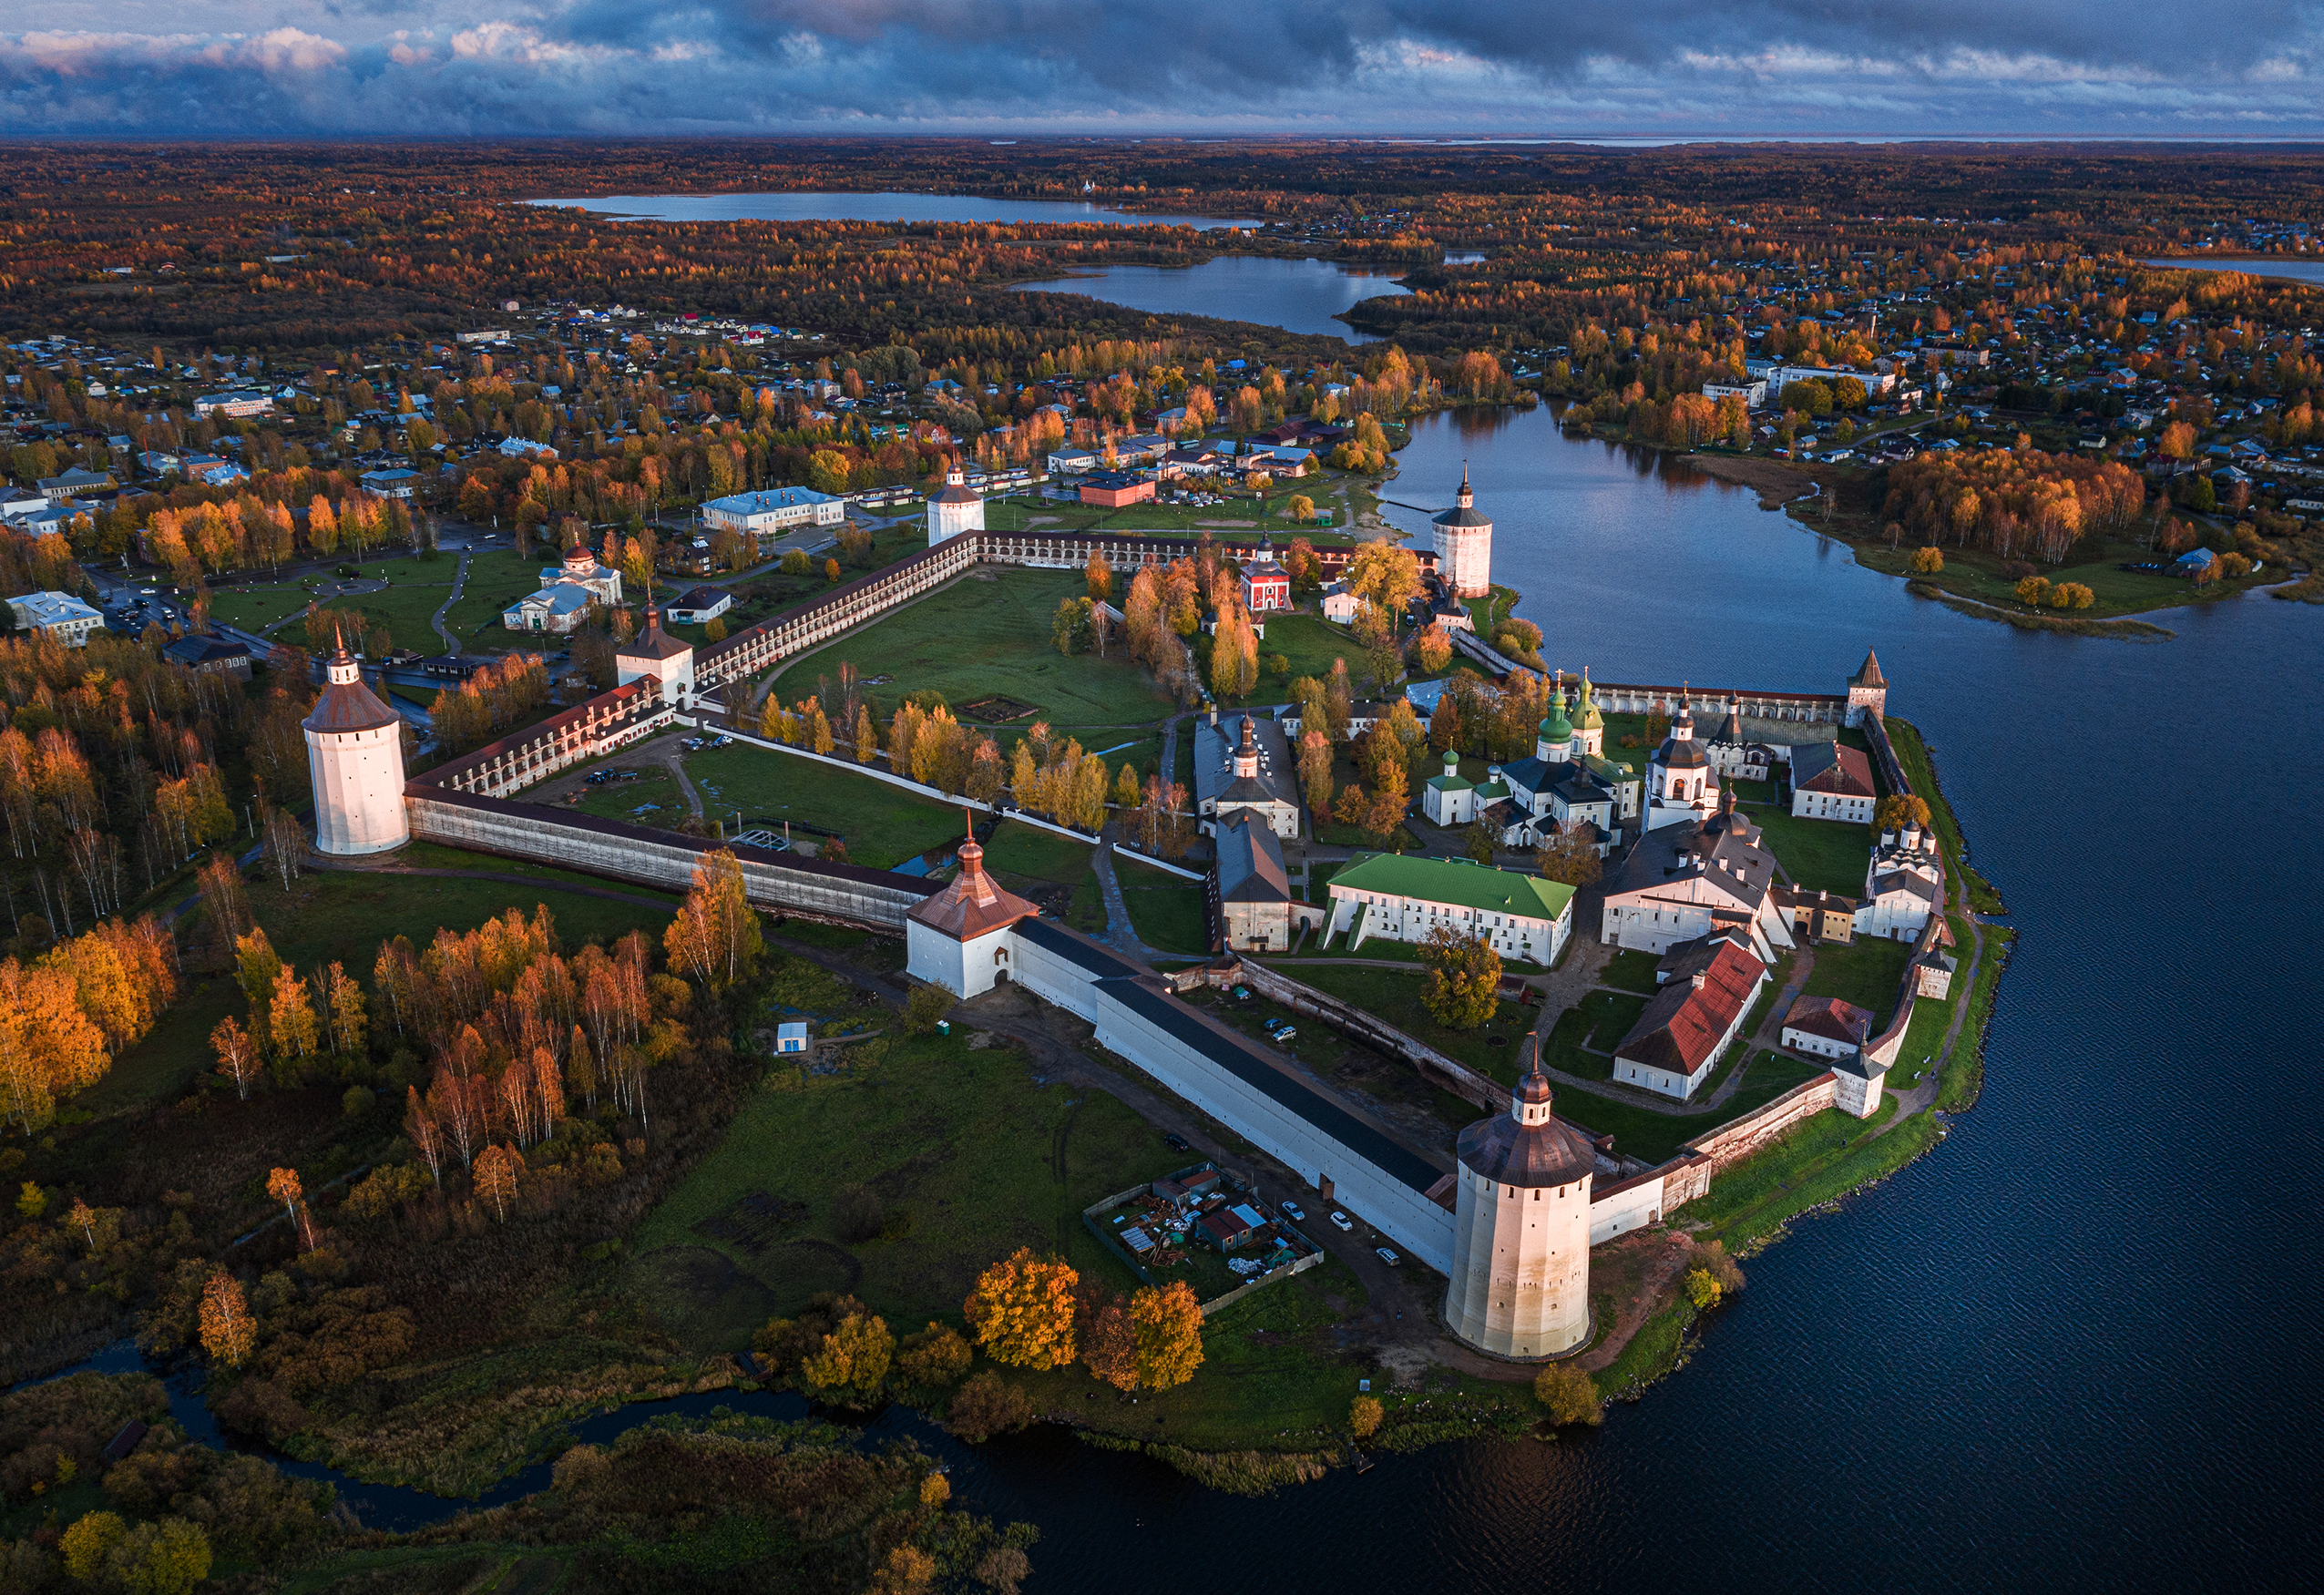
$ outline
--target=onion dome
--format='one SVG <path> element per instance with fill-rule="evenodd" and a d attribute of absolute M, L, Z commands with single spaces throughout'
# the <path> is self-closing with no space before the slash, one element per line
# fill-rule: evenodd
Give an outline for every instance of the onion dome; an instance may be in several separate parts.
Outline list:
<path fill-rule="evenodd" d="M 1584 731 L 1602 730 L 1603 719 L 1592 696 L 1592 685 L 1585 669 L 1579 690 L 1579 697 L 1573 722 L 1578 729 Z"/>
<path fill-rule="evenodd" d="M 1550 712 L 1540 723 L 1539 733 L 1541 740 L 1553 746 L 1562 745 L 1571 740 L 1573 729 L 1567 713 L 1561 673 L 1549 696 Z"/>
<path fill-rule="evenodd" d="M 1553 1116 L 1551 1086 L 1537 1060 L 1512 1093 L 1510 1111 L 1468 1126 L 1458 1138 L 1457 1153 L 1462 1167 L 1485 1179 L 1520 1188 L 1562 1186 L 1587 1178 L 1597 1171 L 1593 1147 L 1580 1132 Z"/>

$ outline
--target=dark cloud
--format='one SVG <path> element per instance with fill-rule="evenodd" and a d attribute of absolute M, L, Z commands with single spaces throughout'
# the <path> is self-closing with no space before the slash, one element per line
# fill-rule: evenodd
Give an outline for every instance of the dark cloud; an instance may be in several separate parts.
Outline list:
<path fill-rule="evenodd" d="M 0 132 L 669 132 L 796 129 L 1455 132 L 2022 133 L 2313 135 L 2324 129 L 2319 5 L 2251 0 L 2124 7 L 2094 0 L 1960 0 L 1941 6 L 1903 0 L 1635 0 L 1628 5 L 1517 4 L 1505 0 L 1174 0 L 1141 7 L 1107 0 L 195 0 L 163 11 L 127 0 L 114 32 L 83 31 L 89 8 L 77 0 L 33 0 L 0 43 Z"/>

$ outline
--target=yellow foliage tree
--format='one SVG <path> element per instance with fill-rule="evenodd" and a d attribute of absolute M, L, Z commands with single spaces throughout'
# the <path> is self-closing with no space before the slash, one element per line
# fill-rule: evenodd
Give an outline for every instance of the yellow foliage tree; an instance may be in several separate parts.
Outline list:
<path fill-rule="evenodd" d="M 1075 1358 L 1074 1299 L 1079 1273 L 1060 1259 L 1037 1257 L 1029 1248 L 1021 1248 L 1007 1259 L 987 1267 L 963 1306 L 978 1344 L 997 1362 L 1045 1371 L 1071 1362 Z"/>
<path fill-rule="evenodd" d="M 496 1143 L 478 1155 L 471 1170 L 476 1195 L 491 1203 L 499 1221 L 505 1222 L 507 1207 L 517 1199 L 520 1177 L 526 1166 L 523 1156 L 513 1149 Z"/>
<path fill-rule="evenodd" d="M 1163 1287 L 1143 1286 L 1131 1297 L 1131 1316 L 1136 1333 L 1136 1366 L 1140 1385 L 1150 1390 L 1168 1389 L 1189 1381 L 1203 1360 L 1200 1334 L 1203 1319 L 1200 1304 L 1190 1286 L 1182 1279 Z"/>
<path fill-rule="evenodd" d="M 240 1283 L 223 1271 L 212 1274 L 205 1286 L 199 1312 L 199 1329 L 201 1345 L 212 1360 L 229 1368 L 239 1368 L 248 1361 L 255 1347 L 256 1331 Z"/>

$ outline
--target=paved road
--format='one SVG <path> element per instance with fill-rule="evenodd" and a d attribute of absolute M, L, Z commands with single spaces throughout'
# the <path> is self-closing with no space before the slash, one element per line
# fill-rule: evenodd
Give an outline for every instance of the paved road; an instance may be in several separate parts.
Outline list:
<path fill-rule="evenodd" d="M 1121 954 L 1144 964 L 1157 958 L 1183 957 L 1148 947 L 1140 938 L 1131 918 L 1114 866 L 1112 840 L 1109 834 L 1093 853 L 1092 867 L 1100 882 L 1109 921 L 1102 940 Z"/>
<path fill-rule="evenodd" d="M 445 617 L 462 596 L 469 567 L 470 554 L 464 547 L 459 552 L 457 567 L 450 596 L 431 618 L 431 626 L 445 643 L 446 653 L 456 655 L 462 650 L 460 641 L 445 625 Z"/>

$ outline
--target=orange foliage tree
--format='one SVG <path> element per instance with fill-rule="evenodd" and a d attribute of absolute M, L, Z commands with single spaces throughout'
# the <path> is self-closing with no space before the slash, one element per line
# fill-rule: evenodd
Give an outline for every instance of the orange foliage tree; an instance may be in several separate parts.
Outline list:
<path fill-rule="evenodd" d="M 1136 1338 L 1135 1365 L 1139 1383 L 1150 1390 L 1168 1389 L 1189 1381 L 1203 1359 L 1200 1333 L 1203 1321 L 1201 1306 L 1190 1286 L 1183 1281 L 1176 1281 L 1165 1287 L 1142 1286 L 1131 1298 L 1130 1313 Z"/>
<path fill-rule="evenodd" d="M 213 1360 L 230 1368 L 238 1368 L 248 1361 L 256 1345 L 256 1330 L 239 1282 L 222 1271 L 212 1274 L 205 1286 L 199 1312 L 200 1342 Z"/>
<path fill-rule="evenodd" d="M 963 1306 L 978 1344 L 996 1361 L 1041 1370 L 1054 1368 L 1075 1360 L 1075 1291 L 1079 1273 L 1060 1258 L 1038 1258 L 1029 1248 L 1020 1248 L 1009 1257 L 985 1269 Z"/>
<path fill-rule="evenodd" d="M 504 1222 L 507 1206 L 516 1200 L 520 1176 L 526 1166 L 522 1155 L 511 1148 L 496 1144 L 486 1148 L 476 1160 L 472 1171 L 477 1195 L 491 1202 L 497 1219 Z"/>

